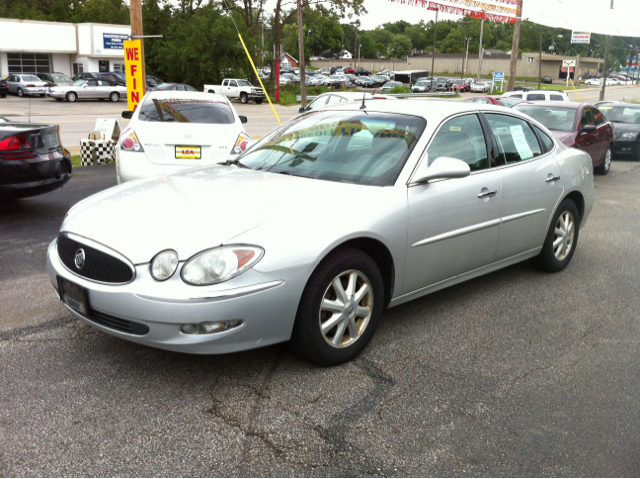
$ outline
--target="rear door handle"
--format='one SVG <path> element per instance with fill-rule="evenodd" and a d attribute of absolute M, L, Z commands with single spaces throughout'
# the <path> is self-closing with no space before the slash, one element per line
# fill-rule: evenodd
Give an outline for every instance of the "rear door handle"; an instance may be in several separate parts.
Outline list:
<path fill-rule="evenodd" d="M 479 194 L 478 193 L 478 198 L 486 198 L 495 196 L 497 193 L 497 191 L 492 191 L 486 190 L 488 191 L 484 191 Z"/>
<path fill-rule="evenodd" d="M 552 174 L 549 174 L 545 181 L 548 183 L 559 181 L 562 178 L 559 176 L 552 176 Z"/>

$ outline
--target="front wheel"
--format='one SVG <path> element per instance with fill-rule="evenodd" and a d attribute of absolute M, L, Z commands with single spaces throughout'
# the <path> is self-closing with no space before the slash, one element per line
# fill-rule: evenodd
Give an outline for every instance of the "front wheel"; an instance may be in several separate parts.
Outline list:
<path fill-rule="evenodd" d="M 77 99 L 77 94 L 74 92 L 68 92 L 66 96 L 67 101 L 71 102 L 75 102 Z"/>
<path fill-rule="evenodd" d="M 263 99 L 257 99 L 256 98 L 255 103 L 259 105 L 263 103 Z"/>
<path fill-rule="evenodd" d="M 594 169 L 595 173 L 601 175 L 605 175 L 609 172 L 611 163 L 612 155 L 612 148 L 609 144 L 606 151 L 602 162 L 599 166 Z"/>
<path fill-rule="evenodd" d="M 116 102 L 120 100 L 120 94 L 117 92 L 112 92 L 109 97 L 109 98 L 112 102 Z"/>
<path fill-rule="evenodd" d="M 378 267 L 371 257 L 358 249 L 346 248 L 335 251 L 323 260 L 311 276 L 303 292 L 298 309 L 291 339 L 292 348 L 300 355 L 311 361 L 323 366 L 334 366 L 353 359 L 364 349 L 372 337 L 382 314 L 383 304 L 383 280 Z"/>
<path fill-rule="evenodd" d="M 45 97 L 45 94 L 39 94 L 40 97 Z"/>
<path fill-rule="evenodd" d="M 580 219 L 577 207 L 571 199 L 565 199 L 560 205 L 555 214 L 552 221 L 541 251 L 538 256 L 532 259 L 532 263 L 538 268 L 544 271 L 551 272 L 558 272 L 565 268 L 569 263 L 575 251 L 577 245 L 579 234 L 579 225 Z"/>
<path fill-rule="evenodd" d="M 247 94 L 245 93 L 241 93 L 240 98 L 241 103 L 246 104 L 248 103 L 249 99 Z"/>
<path fill-rule="evenodd" d="M 23 97 L 24 95 L 23 89 L 19 88 L 17 89 L 17 93 L 19 97 Z"/>

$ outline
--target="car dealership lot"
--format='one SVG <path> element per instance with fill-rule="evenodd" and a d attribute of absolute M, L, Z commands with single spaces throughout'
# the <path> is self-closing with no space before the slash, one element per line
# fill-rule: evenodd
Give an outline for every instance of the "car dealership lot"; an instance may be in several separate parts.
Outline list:
<path fill-rule="evenodd" d="M 0 441 L 0 476 L 119 475 L 240 475 L 543 476 L 637 476 L 640 470 L 638 428 L 640 422 L 638 348 L 640 228 L 637 199 L 640 192 L 640 163 L 614 161 L 608 176 L 596 177 L 597 199 L 571 264 L 561 274 L 544 274 L 523 263 L 386 311 L 371 345 L 353 362 L 327 370 L 299 360 L 283 345 L 231 355 L 207 357 L 181 355 L 138 346 L 98 332 L 73 319 L 57 301 L 44 268 L 46 245 L 54 238 L 64 215 L 72 204 L 115 183 L 114 167 L 77 168 L 69 184 L 50 194 L 0 206 Z"/>

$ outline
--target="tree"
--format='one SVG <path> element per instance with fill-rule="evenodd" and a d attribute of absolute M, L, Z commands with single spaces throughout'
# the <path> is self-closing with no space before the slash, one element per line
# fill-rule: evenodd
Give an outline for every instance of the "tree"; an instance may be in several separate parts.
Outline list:
<path fill-rule="evenodd" d="M 419 50 L 423 50 L 426 48 L 427 42 L 425 31 L 423 27 L 419 25 L 411 25 L 405 29 L 403 34 L 408 37 L 411 41 L 413 49 Z"/>
<path fill-rule="evenodd" d="M 411 41 L 407 36 L 400 34 L 394 36 L 388 51 L 390 56 L 393 58 L 402 58 L 406 57 L 411 54 L 412 50 L 412 46 Z"/>
<path fill-rule="evenodd" d="M 377 58 L 376 46 L 374 41 L 370 34 L 365 32 L 359 36 L 359 40 L 361 47 L 361 57 L 371 59 Z"/>

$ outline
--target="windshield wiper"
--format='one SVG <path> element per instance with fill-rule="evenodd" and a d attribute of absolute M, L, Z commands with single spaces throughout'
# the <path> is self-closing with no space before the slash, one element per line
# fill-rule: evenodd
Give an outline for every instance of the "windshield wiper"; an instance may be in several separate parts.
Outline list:
<path fill-rule="evenodd" d="M 218 163 L 219 165 L 230 166 L 228 165 L 233 165 L 237 166 L 241 168 L 252 169 L 252 168 L 240 162 L 239 159 L 230 159 L 226 161 Z"/>

